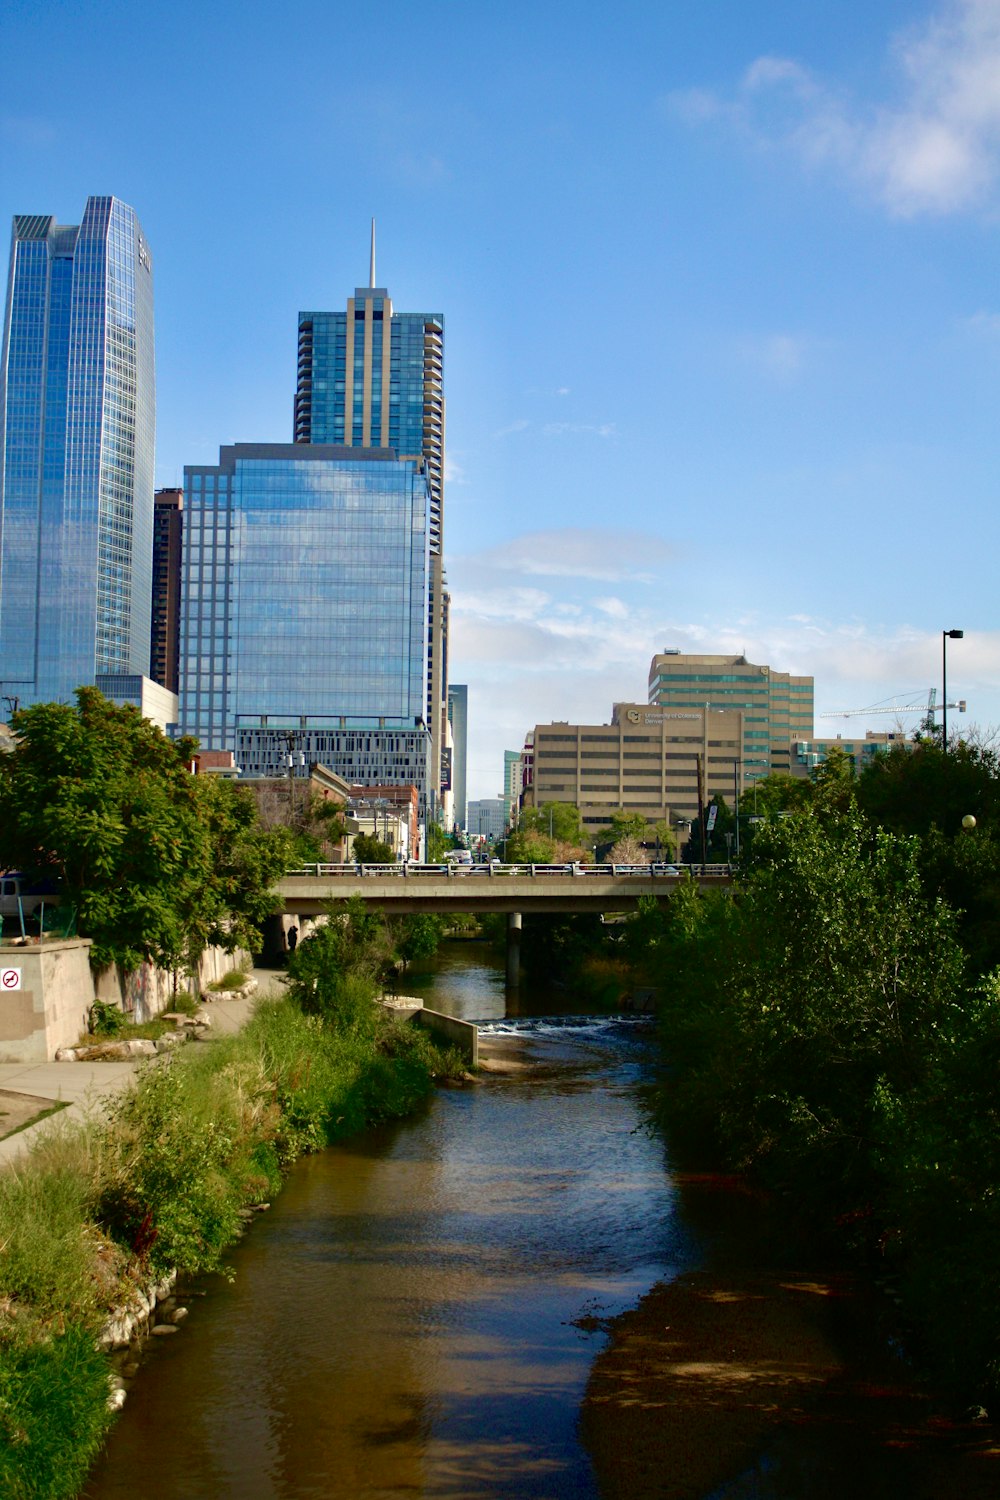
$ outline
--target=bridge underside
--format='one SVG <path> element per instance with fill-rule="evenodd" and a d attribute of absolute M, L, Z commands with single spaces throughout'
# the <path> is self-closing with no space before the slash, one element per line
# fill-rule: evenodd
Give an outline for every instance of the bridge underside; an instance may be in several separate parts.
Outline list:
<path fill-rule="evenodd" d="M 302 916 L 316 916 L 325 911 L 329 903 L 359 896 L 369 907 L 389 913 L 544 913 L 629 912 L 637 909 L 641 897 L 651 897 L 665 904 L 681 881 L 675 877 L 576 878 L 569 876 L 494 878 L 462 875 L 448 878 L 352 877 L 340 876 L 333 879 L 298 876 L 285 877 L 277 886 L 287 912 Z M 702 876 L 697 882 L 702 888 L 723 887 L 730 883 L 725 876 Z"/>

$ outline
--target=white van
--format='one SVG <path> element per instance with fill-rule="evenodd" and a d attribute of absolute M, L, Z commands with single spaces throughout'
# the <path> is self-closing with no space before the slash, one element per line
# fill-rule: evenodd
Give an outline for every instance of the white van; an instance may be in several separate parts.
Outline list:
<path fill-rule="evenodd" d="M 36 885 L 29 884 L 20 873 L 15 871 L 0 875 L 0 919 L 10 916 L 16 917 L 20 910 L 25 917 L 33 915 L 43 903 L 55 904 L 56 898 L 52 891 L 44 892 Z"/>
<path fill-rule="evenodd" d="M 446 852 L 444 856 L 444 863 L 464 868 L 471 868 L 473 861 L 471 851 L 467 849 L 454 849 Z"/>

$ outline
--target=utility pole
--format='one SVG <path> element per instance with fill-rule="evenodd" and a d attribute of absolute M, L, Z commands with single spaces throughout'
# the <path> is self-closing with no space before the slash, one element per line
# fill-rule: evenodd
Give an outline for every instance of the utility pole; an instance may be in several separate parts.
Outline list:
<path fill-rule="evenodd" d="M 699 818 L 701 853 L 701 861 L 703 867 L 707 864 L 706 808 L 705 803 L 704 766 L 702 754 L 698 754 L 696 758 L 697 762 L 697 786 L 699 809 Z"/>

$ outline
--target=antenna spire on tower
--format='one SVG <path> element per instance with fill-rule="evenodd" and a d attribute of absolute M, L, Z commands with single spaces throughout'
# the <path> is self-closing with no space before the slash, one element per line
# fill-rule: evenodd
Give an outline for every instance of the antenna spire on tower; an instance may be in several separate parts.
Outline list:
<path fill-rule="evenodd" d="M 371 223 L 371 239 L 370 262 L 370 287 L 374 288 L 376 284 L 375 275 L 375 220 L 373 216 Z"/>

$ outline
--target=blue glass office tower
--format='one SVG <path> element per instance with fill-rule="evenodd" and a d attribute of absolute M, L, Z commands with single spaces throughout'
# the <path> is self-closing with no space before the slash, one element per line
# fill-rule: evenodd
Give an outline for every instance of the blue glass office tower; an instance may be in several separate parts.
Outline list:
<path fill-rule="evenodd" d="M 385 450 L 286 444 L 243 444 L 221 448 L 218 466 L 186 467 L 181 610 L 181 732 L 195 735 L 206 747 L 233 750 L 244 775 L 283 775 L 288 750 L 360 781 L 417 784 L 425 800 L 429 789 L 430 737 L 424 722 L 427 640 L 429 488 L 421 466 Z"/>
<path fill-rule="evenodd" d="M 37 701 L 70 701 L 77 686 L 94 683 L 99 675 L 149 674 L 155 416 L 152 262 L 135 210 L 113 197 L 90 197 L 80 226 L 61 226 L 49 215 L 19 215 L 14 220 L 0 375 L 0 690 L 24 706 Z"/>
<path fill-rule="evenodd" d="M 445 412 L 443 389 L 444 319 L 440 313 L 396 313 L 386 289 L 375 285 L 374 229 L 369 287 L 357 287 L 344 312 L 300 312 L 298 322 L 298 362 L 293 435 L 298 444 L 336 444 L 355 449 L 392 449 L 402 459 L 422 459 L 430 494 L 429 535 L 430 576 L 427 606 L 428 668 L 425 714 L 432 733 L 438 793 L 450 784 L 446 753 L 448 601 L 443 570 L 443 516 Z"/>

